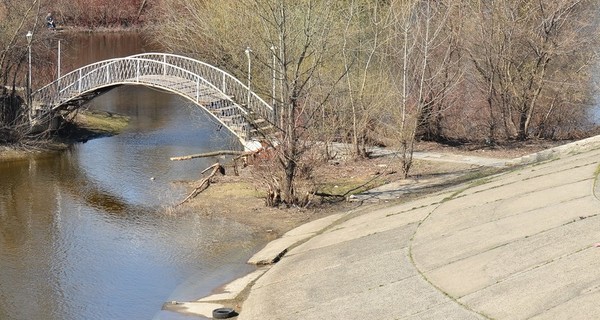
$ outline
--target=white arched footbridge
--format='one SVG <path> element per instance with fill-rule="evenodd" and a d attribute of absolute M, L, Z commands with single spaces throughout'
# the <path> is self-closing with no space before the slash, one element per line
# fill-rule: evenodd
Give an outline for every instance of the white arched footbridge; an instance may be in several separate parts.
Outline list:
<path fill-rule="evenodd" d="M 119 85 L 141 85 L 162 89 L 182 96 L 208 111 L 217 120 L 239 138 L 242 143 L 248 148 L 266 132 L 272 131 L 275 117 L 273 108 L 236 78 L 221 69 L 200 61 L 182 56 L 162 53 L 147 53 L 102 61 L 82 67 L 63 76 L 32 94 L 33 105 L 43 113 L 64 110 L 70 108 L 77 108 L 99 94 Z"/>

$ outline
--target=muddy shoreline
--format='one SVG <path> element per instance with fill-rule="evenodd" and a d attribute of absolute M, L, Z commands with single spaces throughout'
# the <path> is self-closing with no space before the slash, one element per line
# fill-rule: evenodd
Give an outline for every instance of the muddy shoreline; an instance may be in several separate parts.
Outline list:
<path fill-rule="evenodd" d="M 46 156 L 55 152 L 59 152 L 67 149 L 72 145 L 78 143 L 83 143 L 89 140 L 119 134 L 128 124 L 129 118 L 125 116 L 109 112 L 90 110 L 81 110 L 76 113 L 70 121 L 64 123 L 58 131 L 51 137 L 46 139 L 42 138 L 24 144 L 4 145 L 0 145 L 0 161 L 17 161 L 27 159 L 34 157 L 37 158 Z"/>

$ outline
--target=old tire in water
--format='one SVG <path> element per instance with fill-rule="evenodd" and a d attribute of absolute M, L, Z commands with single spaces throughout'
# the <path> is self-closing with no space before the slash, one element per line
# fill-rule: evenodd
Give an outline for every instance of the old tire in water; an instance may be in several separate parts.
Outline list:
<path fill-rule="evenodd" d="M 225 319 L 233 317 L 239 315 L 233 309 L 229 308 L 218 308 L 213 310 L 212 315 L 214 319 Z"/>

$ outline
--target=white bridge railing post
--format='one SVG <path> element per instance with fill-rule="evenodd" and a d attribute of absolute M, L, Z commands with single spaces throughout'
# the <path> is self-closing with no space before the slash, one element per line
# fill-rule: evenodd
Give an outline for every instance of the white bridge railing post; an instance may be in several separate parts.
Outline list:
<path fill-rule="evenodd" d="M 221 91 L 226 94 L 226 74 L 224 73 L 222 73 L 222 86 Z"/>
<path fill-rule="evenodd" d="M 200 102 L 199 101 L 200 89 L 200 78 L 198 75 L 196 79 L 197 80 L 196 83 L 196 103 Z"/>
<path fill-rule="evenodd" d="M 79 69 L 78 84 L 78 93 L 80 94 L 82 90 L 82 69 Z"/>

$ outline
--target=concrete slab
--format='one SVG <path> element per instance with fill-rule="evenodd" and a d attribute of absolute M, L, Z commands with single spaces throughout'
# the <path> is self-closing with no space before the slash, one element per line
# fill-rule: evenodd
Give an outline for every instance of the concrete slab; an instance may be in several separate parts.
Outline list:
<path fill-rule="evenodd" d="M 429 189 L 438 188 L 449 184 L 449 181 L 455 180 L 464 175 L 461 173 L 454 174 L 448 174 L 428 179 L 418 179 L 404 180 L 390 183 L 364 192 L 350 197 L 349 201 L 376 202 L 400 199 L 408 194 L 411 194 L 419 192 L 424 192 Z"/>
<path fill-rule="evenodd" d="M 341 213 L 337 214 L 333 214 L 328 216 L 302 225 L 285 233 L 283 237 L 292 236 L 311 234 L 314 234 L 323 230 L 327 228 L 336 221 L 342 218 L 347 213 Z"/>
<path fill-rule="evenodd" d="M 395 219 L 391 218 L 385 218 L 358 225 L 351 225 L 347 227 L 340 226 L 322 234 L 313 240 L 298 246 L 292 254 L 294 254 L 334 245 L 379 233 L 394 230 L 403 237 L 403 241 L 407 241 L 413 234 L 418 224 L 411 222 L 407 222 L 403 216 Z M 417 213 L 425 217 L 428 213 L 427 209 L 422 209 Z"/>
<path fill-rule="evenodd" d="M 321 300 L 310 308 L 301 311 L 294 314 L 288 314 L 276 319 L 303 319 L 308 320 L 341 319 L 359 320 L 366 319 L 402 319 L 445 304 L 447 297 L 435 290 L 418 276 L 415 276 L 401 281 L 375 287 L 370 287 L 358 293 L 349 294 L 342 292 L 332 300 Z M 454 309 L 460 311 L 451 311 L 464 317 L 455 320 L 472 318 L 477 319 L 477 317 L 471 317 L 471 313 L 454 304 Z M 440 319 L 451 319 L 446 316 Z"/>
<path fill-rule="evenodd" d="M 591 189 L 592 180 L 587 180 L 561 186 L 554 187 L 536 192 L 515 195 L 511 197 L 487 203 L 482 202 L 477 205 L 461 207 L 462 201 L 456 201 L 453 203 L 446 203 L 438 208 L 435 214 L 431 216 L 424 222 L 422 227 L 419 231 L 419 239 L 433 239 L 439 237 L 439 235 L 452 231 L 456 231 L 470 228 L 474 226 L 495 221 L 526 212 L 530 212 L 543 208 L 550 208 L 564 202 L 570 201 L 574 198 L 573 194 L 577 194 L 580 197 L 587 197 Z M 570 192 L 564 192 L 567 188 Z"/>
<path fill-rule="evenodd" d="M 438 305 L 434 305 L 427 309 L 423 311 L 419 312 L 407 317 L 401 318 L 407 320 L 438 320 L 442 319 L 447 320 L 469 320 L 488 319 L 483 316 L 473 311 L 468 310 L 463 307 L 459 306 L 453 301 L 452 302 L 448 302 Z"/>
<path fill-rule="evenodd" d="M 315 273 L 320 273 L 324 270 L 347 266 L 363 260 L 370 261 L 376 261 L 381 258 L 381 252 L 372 249 L 385 243 L 389 251 L 395 252 L 401 250 L 406 253 L 407 251 L 407 241 L 409 234 L 395 230 L 392 231 L 384 232 L 351 241 L 342 242 L 332 247 L 329 246 L 316 248 L 307 252 L 298 252 L 298 247 L 291 251 L 290 254 L 285 256 L 280 263 L 290 266 L 294 266 L 301 265 L 301 268 L 277 268 L 269 272 L 268 280 L 264 279 L 256 283 L 253 288 L 257 288 L 279 282 L 302 278 Z M 404 272 L 404 270 L 398 270 L 396 273 Z M 310 259 L 306 258 L 310 255 Z"/>
<path fill-rule="evenodd" d="M 544 313 L 548 310 L 564 305 L 568 307 L 570 301 L 576 299 L 589 303 L 578 307 L 588 313 L 593 311 L 596 315 L 600 314 L 600 305 L 595 301 L 583 300 L 581 297 L 589 293 L 598 291 L 600 284 L 600 248 L 591 247 L 589 248 L 561 258 L 539 267 L 525 272 L 516 274 L 501 282 L 461 298 L 460 301 L 497 319 L 527 319 Z M 576 312 L 567 318 L 576 319 L 582 319 L 577 310 L 572 310 Z M 596 234 L 600 237 L 600 231 Z"/>
<path fill-rule="evenodd" d="M 279 238 L 269 243 L 260 251 L 251 257 L 248 261 L 249 264 L 260 265 L 269 265 L 278 262 L 287 252 L 289 248 L 315 235 L 316 234 L 299 234 L 301 235 L 290 236 Z"/>
<path fill-rule="evenodd" d="M 578 154 L 596 150 L 600 144 L 600 135 L 592 137 L 548 149 L 539 152 L 514 159 L 508 162 L 509 165 L 513 165 L 528 164 L 555 158 L 560 157 L 577 155 Z"/>
<path fill-rule="evenodd" d="M 408 238 L 395 229 L 324 247 L 319 247 L 299 254 L 296 247 L 267 273 L 255 283 L 238 319 L 257 319 L 261 318 L 276 319 L 361 319 L 377 318 L 386 319 L 412 315 L 451 301 L 442 293 L 430 286 L 417 272 L 412 264 L 406 246 Z M 453 313 L 465 315 L 471 313 L 457 304 Z M 383 245 L 387 250 L 373 250 Z M 309 243 L 325 235 L 319 235 L 308 242 Z"/>
<path fill-rule="evenodd" d="M 244 306 L 240 319 L 259 319 L 258 313 L 268 312 L 268 319 L 286 319 L 289 315 L 296 316 L 308 306 L 315 306 L 342 296 L 355 294 L 412 277 L 417 273 L 412 267 L 411 269 L 406 247 L 381 253 L 373 254 L 368 251 L 368 257 L 350 262 L 343 259 L 336 261 L 331 264 L 322 264 L 319 269 L 298 268 L 296 263 L 287 262 L 287 257 L 275 266 L 275 270 L 260 278 L 252 289 L 250 297 L 243 305 L 257 303 L 259 310 L 250 311 Z M 270 305 L 262 305 L 260 301 L 271 301 Z M 287 272 L 295 269 L 301 269 L 306 272 Z M 323 250 L 331 252 L 337 250 L 331 247 Z M 361 286 L 355 286 L 358 278 L 361 282 Z M 277 305 L 277 309 L 267 310 L 273 305 Z M 361 240 L 357 240 L 353 244 L 360 245 Z"/>
<path fill-rule="evenodd" d="M 518 182 L 500 185 L 493 187 L 477 187 L 478 191 L 474 193 L 473 189 L 467 189 L 454 197 L 452 201 L 448 201 L 445 205 L 448 211 L 457 210 L 477 206 L 483 203 L 490 203 L 523 195 L 542 192 L 548 189 L 560 187 L 574 183 L 584 181 L 589 181 L 592 185 L 596 165 L 590 165 L 584 170 L 573 171 L 569 170 L 562 172 L 550 174 L 532 178 L 523 177 L 524 179 Z"/>
<path fill-rule="evenodd" d="M 420 239 L 418 231 L 413 242 L 413 257 L 418 268 L 424 272 L 438 268 L 442 266 L 507 244 L 521 238 L 528 237 L 576 220 L 583 216 L 587 216 L 597 213 L 600 208 L 597 200 L 587 197 L 566 202 L 550 207 L 537 209 L 532 211 L 515 215 L 462 230 L 449 230 L 435 239 Z"/>
<path fill-rule="evenodd" d="M 324 229 L 328 228 L 333 222 L 341 218 L 345 214 L 334 214 L 329 216 L 316 220 L 298 227 L 284 234 L 284 236 L 269 243 L 260 251 L 251 257 L 248 261 L 249 264 L 260 265 L 267 265 L 275 263 L 287 252 L 289 248 L 313 236 Z"/>
<path fill-rule="evenodd" d="M 597 286 L 587 292 L 548 310 L 543 311 L 541 314 L 531 317 L 531 320 L 544 320 L 567 319 L 597 319 L 599 314 L 598 308 L 590 307 L 588 306 L 596 306 L 600 300 L 600 288 Z"/>
<path fill-rule="evenodd" d="M 450 295 L 457 298 L 473 293 L 500 282 L 512 276 L 538 267 L 588 247 L 599 240 L 598 227 L 600 223 L 600 216 L 595 216 L 564 225 L 529 237 L 519 239 L 504 246 L 497 247 L 493 249 L 449 264 L 428 272 L 425 275 L 431 282 Z"/>
<path fill-rule="evenodd" d="M 231 300 L 236 299 L 241 292 L 249 285 L 254 281 L 264 274 L 269 268 L 267 267 L 263 267 L 241 278 L 239 278 L 228 284 L 223 287 L 222 292 L 211 295 L 197 300 L 197 302 L 213 302 L 227 300 Z"/>
<path fill-rule="evenodd" d="M 580 167 L 584 166 L 592 168 L 589 172 L 593 174 L 595 166 L 597 166 L 597 160 L 600 155 L 600 150 L 595 152 L 574 157 L 570 157 L 565 159 L 559 159 L 544 163 L 521 168 L 513 171 L 491 177 L 487 177 L 482 179 L 485 183 L 465 189 L 462 195 L 478 194 L 485 190 L 495 190 L 499 187 L 520 184 L 525 181 L 558 173 L 566 173 L 566 171 L 579 172 Z M 585 179 L 585 176 L 574 180 L 580 180 Z M 567 173 L 568 181 L 572 181 Z M 560 185 L 560 181 L 554 181 L 559 184 L 553 185 Z M 587 173 L 581 172 L 585 175 Z"/>
<path fill-rule="evenodd" d="M 359 225 L 379 219 L 394 216 L 401 216 L 406 220 L 406 224 L 422 220 L 423 216 L 420 211 L 422 208 L 426 213 L 428 208 L 433 211 L 437 206 L 453 194 L 450 192 L 443 192 L 419 199 L 408 201 L 404 203 L 396 205 L 373 210 L 357 215 L 346 221 L 340 223 L 335 227 L 345 227 L 353 225 Z"/>

